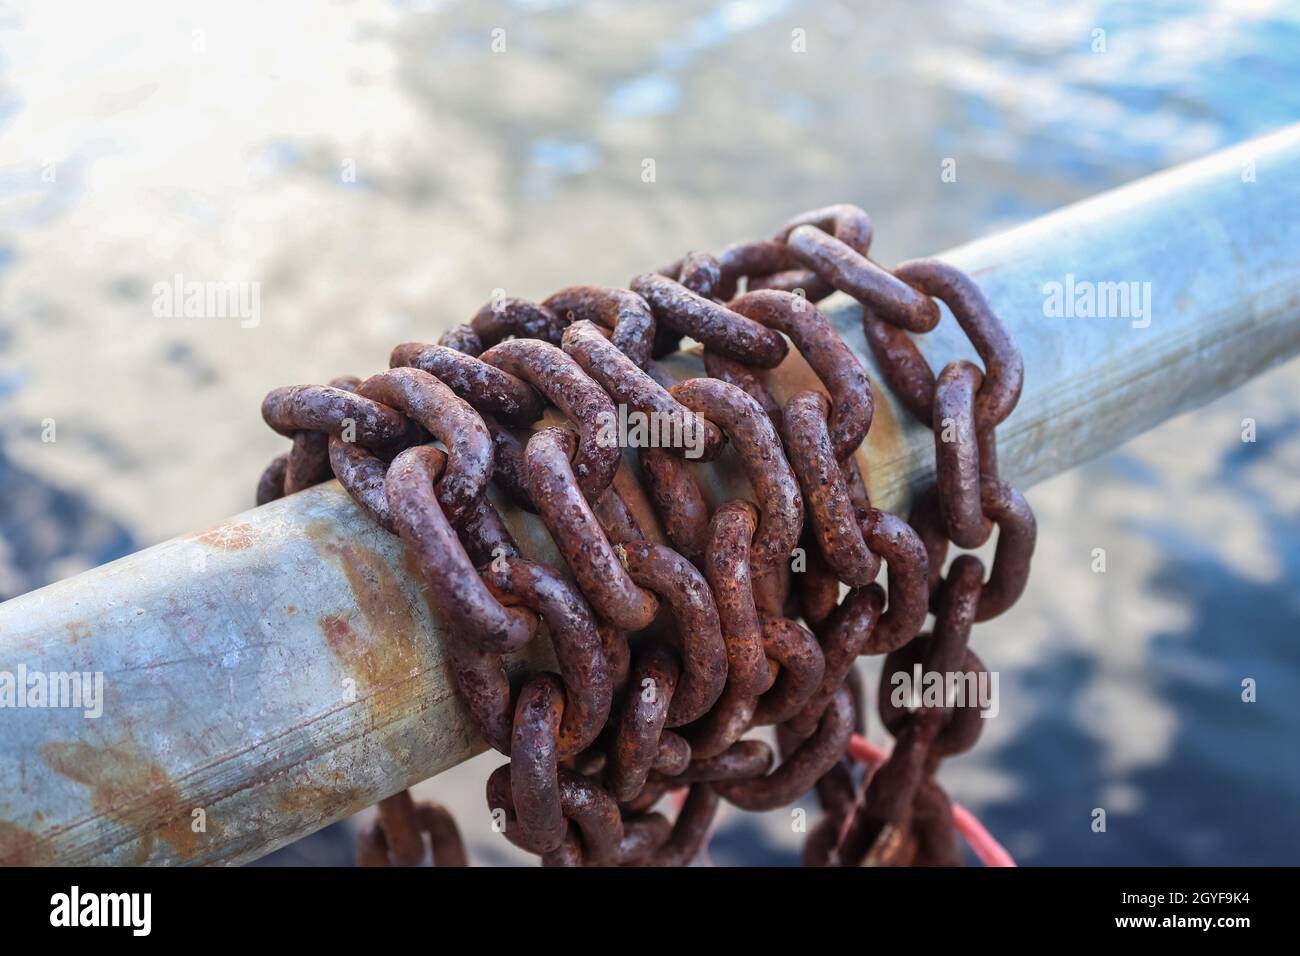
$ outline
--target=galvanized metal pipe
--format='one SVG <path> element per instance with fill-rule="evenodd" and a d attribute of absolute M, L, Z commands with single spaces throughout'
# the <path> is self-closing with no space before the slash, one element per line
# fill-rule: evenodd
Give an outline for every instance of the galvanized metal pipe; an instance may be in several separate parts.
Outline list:
<path fill-rule="evenodd" d="M 83 708 L 0 708 L 0 863 L 234 863 L 258 857 L 481 751 L 452 689 L 439 626 L 408 570 L 398 541 L 369 522 L 331 482 L 0 605 L 0 700 L 5 673 L 34 687 L 32 674 L 102 673 L 102 715 L 89 718 Z M 1300 129 L 1295 127 L 1075 205 L 1016 229 L 948 252 L 942 257 L 973 273 L 1023 349 L 1027 374 L 1021 405 L 998 432 L 1003 473 L 1021 488 L 1062 471 L 1178 413 L 1204 403 L 1300 351 Z M 898 512 L 932 470 L 933 440 L 878 391 L 877 418 L 862 456 L 876 503 Z M 1045 316 L 1046 284 L 1139 283 L 1127 317 Z M 921 344 L 933 364 L 970 353 L 950 318 Z M 541 560 L 558 561 L 542 529 L 526 515 L 505 512 L 522 544 Z M 857 307 L 838 296 L 827 307 L 850 344 L 865 354 Z M 778 393 L 811 384 L 808 368 L 793 358 L 774 376 Z M 722 496 L 737 480 L 724 463 L 707 477 L 711 495 Z M 542 664 L 547 653 L 539 640 L 522 667 Z"/>

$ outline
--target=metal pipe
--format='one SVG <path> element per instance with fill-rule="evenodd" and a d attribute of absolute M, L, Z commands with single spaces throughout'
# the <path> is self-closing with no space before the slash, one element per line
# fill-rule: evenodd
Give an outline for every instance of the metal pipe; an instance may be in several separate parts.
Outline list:
<path fill-rule="evenodd" d="M 333 481 L 0 605 L 0 692 L 46 684 L 32 675 L 102 673 L 102 716 L 85 716 L 98 707 L 0 709 L 0 863 L 233 863 L 254 859 L 481 751 L 452 689 L 438 624 L 405 564 L 399 541 L 368 522 Z M 1203 404 L 1300 351 L 1300 125 L 1061 210 L 1012 231 L 952 250 L 942 257 L 973 273 L 1023 350 L 1028 375 L 1020 407 L 998 431 L 1003 473 L 1021 488 L 1058 473 L 1182 411 Z M 876 502 L 897 512 L 932 471 L 933 440 L 879 390 L 876 420 L 862 455 Z M 1100 282 L 1139 283 L 1126 318 L 1045 315 L 1048 282 L 1075 292 Z M 921 346 L 934 364 L 971 353 L 949 317 Z M 540 527 L 527 515 L 506 511 L 520 542 L 540 560 L 559 561 Z M 866 352 L 857 309 L 838 295 L 827 308 L 853 348 Z M 807 368 L 793 357 L 774 377 L 778 394 L 811 384 Z M 713 496 L 725 494 L 732 480 L 724 464 L 706 478 Z M 518 667 L 537 667 L 547 656 L 540 640 Z"/>

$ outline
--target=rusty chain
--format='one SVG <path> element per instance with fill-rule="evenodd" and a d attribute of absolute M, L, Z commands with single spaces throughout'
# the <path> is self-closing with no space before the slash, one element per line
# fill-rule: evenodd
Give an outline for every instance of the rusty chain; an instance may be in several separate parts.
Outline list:
<path fill-rule="evenodd" d="M 971 278 L 939 260 L 914 260 L 888 270 L 867 257 L 874 231 L 865 211 L 839 204 L 796 216 L 769 239 L 732 245 L 715 256 L 697 251 L 620 289 L 571 286 L 539 303 L 499 296 L 434 344 L 402 343 L 378 376 L 272 390 L 262 405 L 265 422 L 294 443 L 261 475 L 259 505 L 334 476 L 366 512 L 401 539 L 445 628 L 455 684 L 480 735 L 511 760 L 491 774 L 486 791 L 496 830 L 551 865 L 687 865 L 701 852 L 721 800 L 750 811 L 777 808 L 815 788 L 826 814 L 807 836 L 805 864 L 947 865 L 959 862 L 950 802 L 933 777 L 941 758 L 969 750 L 981 730 L 978 706 L 897 702 L 889 692 L 893 676 L 914 670 L 969 678 L 985 670 L 967 645 L 972 624 L 1003 614 L 1025 588 L 1037 529 L 1025 498 L 998 476 L 994 431 L 1016 405 L 1024 373 L 1019 353 Z M 837 289 L 862 303 L 865 339 L 902 406 L 935 432 L 936 480 L 914 503 L 908 522 L 872 506 L 857 455 L 870 430 L 875 403 L 865 368 L 814 304 Z M 434 865 L 465 865 L 465 853 L 451 815 L 401 792 L 380 802 L 378 820 L 358 838 L 358 863 L 415 865 L 431 850 Z M 886 654 L 877 708 L 896 745 L 886 762 L 858 788 L 846 756 L 851 735 L 865 730 L 865 708 L 856 659 Z M 603 429 L 623 409 L 666 422 L 682 440 L 670 447 L 639 447 L 640 472 L 659 527 L 647 534 L 626 499 L 638 478 L 625 464 L 623 443 Z M 525 559 L 486 494 L 488 485 L 544 522 L 567 566 L 552 569 Z M 984 364 L 953 361 L 935 375 L 911 337 L 937 325 L 946 304 Z M 692 474 L 692 460 L 712 460 L 728 444 L 754 494 L 711 508 Z M 513 691 L 502 657 L 533 640 L 541 618 L 554 648 L 559 673 L 538 672 Z M 793 345 L 821 384 L 777 403 L 763 379 Z M 677 349 L 685 336 L 702 343 L 706 377 L 676 381 L 657 360 Z M 943 575 L 949 546 L 980 548 L 998 528 L 991 572 L 973 555 L 959 555 Z M 654 809 L 670 792 L 683 795 L 673 821 Z M 774 725 L 778 751 L 746 732 Z"/>

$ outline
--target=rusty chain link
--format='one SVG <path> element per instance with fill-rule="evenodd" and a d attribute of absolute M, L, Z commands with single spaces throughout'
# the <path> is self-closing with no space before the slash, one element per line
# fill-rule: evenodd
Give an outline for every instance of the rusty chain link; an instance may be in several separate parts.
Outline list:
<path fill-rule="evenodd" d="M 874 229 L 865 211 L 839 204 L 793 217 L 768 239 L 688 255 L 621 288 L 571 286 L 538 303 L 499 295 L 433 344 L 399 344 L 378 376 L 272 390 L 262 405 L 265 422 L 294 443 L 263 472 L 256 495 L 259 505 L 334 476 L 377 524 L 400 536 L 431 605 L 446 624 L 446 650 L 457 688 L 481 737 L 510 758 L 486 782 L 494 828 L 548 865 L 689 865 L 705 844 L 721 800 L 750 811 L 777 808 L 814 789 L 827 815 L 807 836 L 805 863 L 946 865 L 960 862 L 949 799 L 933 778 L 939 760 L 971 748 L 981 729 L 978 706 L 899 704 L 888 691 L 894 677 L 914 670 L 973 678 L 985 670 L 967 645 L 972 624 L 1002 614 L 1024 591 L 1037 530 L 1025 498 L 997 475 L 995 428 L 1013 411 L 1024 379 L 1020 355 L 972 279 L 938 260 L 914 260 L 889 271 L 868 257 Z M 908 522 L 872 506 L 857 453 L 869 434 L 875 403 L 866 370 L 815 304 L 837 289 L 861 302 L 865 339 L 901 405 L 935 432 L 936 482 L 914 501 Z M 465 851 L 449 814 L 402 791 L 380 802 L 378 820 L 358 838 L 358 863 L 416 865 L 431 851 L 434 865 L 465 865 Z M 858 656 L 886 654 L 877 708 L 896 745 L 886 762 L 858 789 L 847 754 L 851 735 L 866 730 Z M 525 559 L 486 494 L 490 483 L 509 501 L 540 516 L 566 565 L 555 569 Z M 936 376 L 911 337 L 939 323 L 946 304 L 984 364 L 952 361 Z M 710 504 L 693 475 L 694 462 L 713 460 L 729 444 L 754 497 Z M 559 673 L 536 672 L 513 691 L 503 657 L 532 641 L 541 619 L 553 645 Z M 819 382 L 778 404 L 763 377 L 785 359 L 792 344 Z M 629 412 L 666 423 L 679 443 L 650 448 L 610 435 L 610 424 Z M 707 377 L 676 381 L 656 359 L 676 350 L 685 335 L 701 343 Z M 648 535 L 631 504 L 638 478 L 624 460 L 624 444 L 635 445 L 656 528 Z M 949 546 L 978 548 L 999 531 L 990 574 L 973 555 L 960 555 L 943 574 Z M 654 809 L 670 792 L 684 795 L 672 821 Z M 747 731 L 774 725 L 779 753 Z"/>

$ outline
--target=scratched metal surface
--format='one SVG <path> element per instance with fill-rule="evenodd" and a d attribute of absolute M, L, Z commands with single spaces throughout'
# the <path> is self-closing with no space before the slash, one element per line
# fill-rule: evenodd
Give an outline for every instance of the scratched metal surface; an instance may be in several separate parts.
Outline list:
<path fill-rule="evenodd" d="M 9 4 L 1 18 L 0 187 L 0 594 L 8 597 L 244 509 L 260 465 L 282 445 L 257 419 L 257 398 L 273 385 L 379 368 L 396 340 L 427 337 L 470 314 L 496 288 L 534 296 L 577 280 L 617 283 L 682 251 L 763 233 L 790 211 L 839 199 L 862 203 L 877 220 L 883 261 L 941 249 L 1294 119 L 1299 27 L 1284 4 L 1221 2 L 1139 6 L 1096 2 L 1015 12 L 997 3 L 874 5 L 869 19 L 837 3 L 547 4 L 357 3 L 321 10 L 307 3 L 78 5 L 75 32 L 58 4 Z M 1296 863 L 1296 650 L 1300 442 L 1294 365 L 1030 493 L 1042 527 L 1037 577 L 1022 607 L 978 636 L 981 654 L 1002 672 L 1003 714 L 943 779 L 1027 863 Z M 151 287 L 176 275 L 261 282 L 260 325 L 154 319 Z M 477 863 L 515 860 L 480 814 L 489 756 L 425 785 L 460 812 Z M 734 815 L 713 842 L 717 862 L 793 862 L 795 838 L 779 815 Z M 346 858 L 345 842 L 327 836 L 290 852 L 319 862 Z M 1111 808 L 1111 831 L 1096 836 L 1086 826 L 1093 806 Z M 1236 699 L 1242 676 L 1260 680 L 1258 705 Z M 495 26 L 507 29 L 507 52 L 491 55 L 487 37 Z M 1111 571 L 1093 575 L 1089 552 L 1107 546 Z M 940 183 L 939 161 L 957 157 L 958 182 Z M 809 53 L 790 54 L 791 29 L 807 30 Z M 1089 51 L 1091 29 L 1108 29 L 1107 53 Z M 1240 442 L 1241 418 L 1257 420 L 1259 442 Z M 657 182 L 640 181 L 643 158 L 656 158 Z M 40 441 L 44 418 L 57 421 L 58 442 Z"/>

